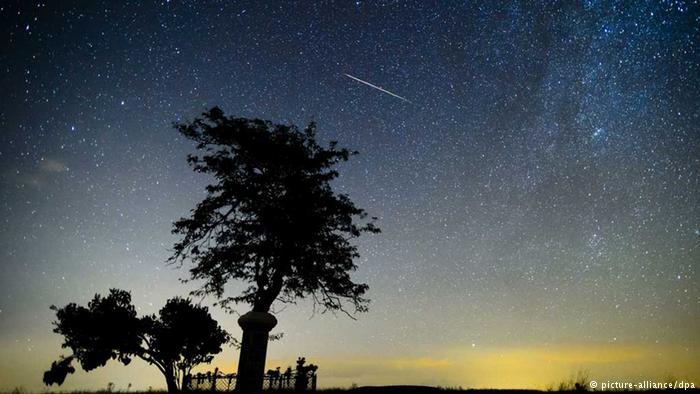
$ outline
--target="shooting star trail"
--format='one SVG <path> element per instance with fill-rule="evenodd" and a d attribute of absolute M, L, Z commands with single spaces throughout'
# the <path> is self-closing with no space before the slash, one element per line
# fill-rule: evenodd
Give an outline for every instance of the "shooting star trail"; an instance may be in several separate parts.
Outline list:
<path fill-rule="evenodd" d="M 393 93 L 378 86 L 353 76 L 345 73 L 344 75 L 354 80 L 364 84 L 381 91 L 392 96 L 407 102 L 412 103 L 411 101 L 394 93 Z"/>

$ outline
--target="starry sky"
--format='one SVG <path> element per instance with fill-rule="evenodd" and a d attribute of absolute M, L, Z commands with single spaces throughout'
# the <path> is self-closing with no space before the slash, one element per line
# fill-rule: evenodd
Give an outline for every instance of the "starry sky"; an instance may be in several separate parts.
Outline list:
<path fill-rule="evenodd" d="M 371 310 L 354 321 L 343 316 L 313 314 L 311 303 L 274 307 L 284 339 L 269 345 L 268 367 L 289 365 L 300 355 L 319 365 L 319 385 L 424 384 L 449 386 L 542 388 L 586 369 L 592 379 L 656 379 L 671 375 L 700 384 L 700 5 L 696 1 L 387 2 L 19 1 L 0 2 L 0 350 L 0 389 L 42 389 L 41 374 L 61 352 L 61 338 L 51 332 L 51 304 L 82 303 L 114 286 L 130 291 L 141 314 L 155 313 L 169 297 L 187 294 L 194 287 L 179 282 L 188 272 L 165 264 L 176 238 L 169 233 L 173 223 L 203 198 L 207 178 L 191 172 L 184 158 L 194 147 L 172 128 L 172 122 L 188 120 L 217 104 L 228 114 L 303 125 L 316 120 L 322 141 L 335 140 L 362 153 L 343 165 L 335 187 L 379 219 L 382 234 L 364 236 L 358 244 L 361 255 L 354 278 L 370 285 Z M 127 388 L 165 387 L 156 369 L 136 361 L 127 368 L 117 364 L 89 373 L 70 375 L 63 389 Z M 229 347 L 210 366 L 235 372 L 237 352 Z M 235 316 L 212 307 L 212 312 L 226 330 L 240 336 Z M 409 100 L 402 100 L 350 78 L 347 73 Z"/>

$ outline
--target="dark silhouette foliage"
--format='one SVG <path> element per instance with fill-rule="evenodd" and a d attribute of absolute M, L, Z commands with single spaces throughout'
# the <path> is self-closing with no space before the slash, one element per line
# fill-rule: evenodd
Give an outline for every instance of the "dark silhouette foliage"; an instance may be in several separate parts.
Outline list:
<path fill-rule="evenodd" d="M 229 339 L 229 335 L 211 317 L 206 307 L 192 304 L 191 300 L 176 297 L 167 301 L 158 314 L 139 318 L 131 301 L 131 294 L 125 290 L 111 289 L 107 297 L 96 295 L 86 308 L 73 303 L 61 308 L 51 307 L 57 312 L 54 331 L 64 337 L 63 348 L 70 348 L 73 354 L 53 362 L 49 371 L 45 372 L 43 380 L 46 385 L 56 384 L 61 385 L 68 374 L 76 372 L 71 364 L 74 358 L 86 372 L 102 366 L 110 360 L 117 360 L 127 366 L 133 357 L 137 357 L 157 367 L 165 377 L 169 392 L 178 391 L 178 385 L 194 366 L 203 363 L 209 363 Z"/>
<path fill-rule="evenodd" d="M 59 360 L 52 362 L 50 369 L 44 373 L 43 378 L 43 382 L 47 385 L 57 384 L 58 386 L 62 385 L 65 380 L 66 376 L 75 372 L 75 368 L 71 365 L 73 358 L 72 356 L 66 357 L 61 356 Z"/>
<path fill-rule="evenodd" d="M 365 284 L 355 284 L 349 274 L 357 268 L 352 259 L 358 257 L 357 249 L 350 241 L 365 232 L 380 232 L 363 210 L 355 206 L 348 196 L 333 192 L 330 182 L 339 175 L 335 166 L 357 153 L 338 147 L 333 140 L 326 149 L 316 142 L 316 126 L 313 122 L 302 131 L 292 125 L 282 125 L 256 119 L 226 117 L 220 109 L 215 107 L 193 121 L 176 125 L 177 131 L 196 143 L 200 155 L 188 155 L 188 161 L 194 171 L 210 175 L 216 180 L 206 188 L 207 196 L 191 211 L 191 215 L 175 222 L 173 232 L 183 237 L 175 246 L 171 261 L 192 261 L 191 279 L 204 281 L 202 287 L 194 295 L 214 294 L 225 308 L 232 303 L 248 303 L 255 312 L 268 312 L 273 301 L 291 302 L 309 295 L 323 310 L 344 311 L 343 302 L 350 302 L 357 311 L 366 311 L 368 300 L 363 296 L 369 287 Z M 248 286 L 240 295 L 223 298 L 224 286 L 231 278 L 247 282 Z M 359 225 L 356 219 L 364 220 Z"/>
<path fill-rule="evenodd" d="M 313 364 L 305 365 L 306 361 L 305 357 L 299 357 L 296 362 L 297 363 L 296 368 L 295 391 L 300 392 L 304 392 L 307 388 L 309 383 L 310 375 L 315 373 L 318 368 L 319 367 Z"/>

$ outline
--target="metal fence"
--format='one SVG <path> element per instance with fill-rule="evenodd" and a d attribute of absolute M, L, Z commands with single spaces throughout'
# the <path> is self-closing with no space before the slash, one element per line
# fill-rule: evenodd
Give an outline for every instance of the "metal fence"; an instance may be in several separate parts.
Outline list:
<path fill-rule="evenodd" d="M 314 370 L 305 375 L 278 373 L 269 373 L 264 376 L 263 381 L 263 390 L 269 390 L 300 391 L 307 391 L 316 392 L 317 375 Z M 186 389 L 194 391 L 234 391 L 236 384 L 236 373 L 224 374 L 217 370 L 213 372 L 199 373 L 185 377 L 185 385 Z"/>

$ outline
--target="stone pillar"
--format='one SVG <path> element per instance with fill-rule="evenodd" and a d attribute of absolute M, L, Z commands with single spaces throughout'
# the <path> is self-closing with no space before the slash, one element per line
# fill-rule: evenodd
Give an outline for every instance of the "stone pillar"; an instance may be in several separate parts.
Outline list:
<path fill-rule="evenodd" d="M 241 345 L 237 376 L 236 381 L 236 394 L 259 394 L 262 392 L 263 376 L 264 378 L 267 345 L 270 331 L 277 325 L 277 320 L 273 315 L 265 312 L 256 312 L 250 311 L 239 318 L 238 323 L 243 330 L 243 335 Z"/>

